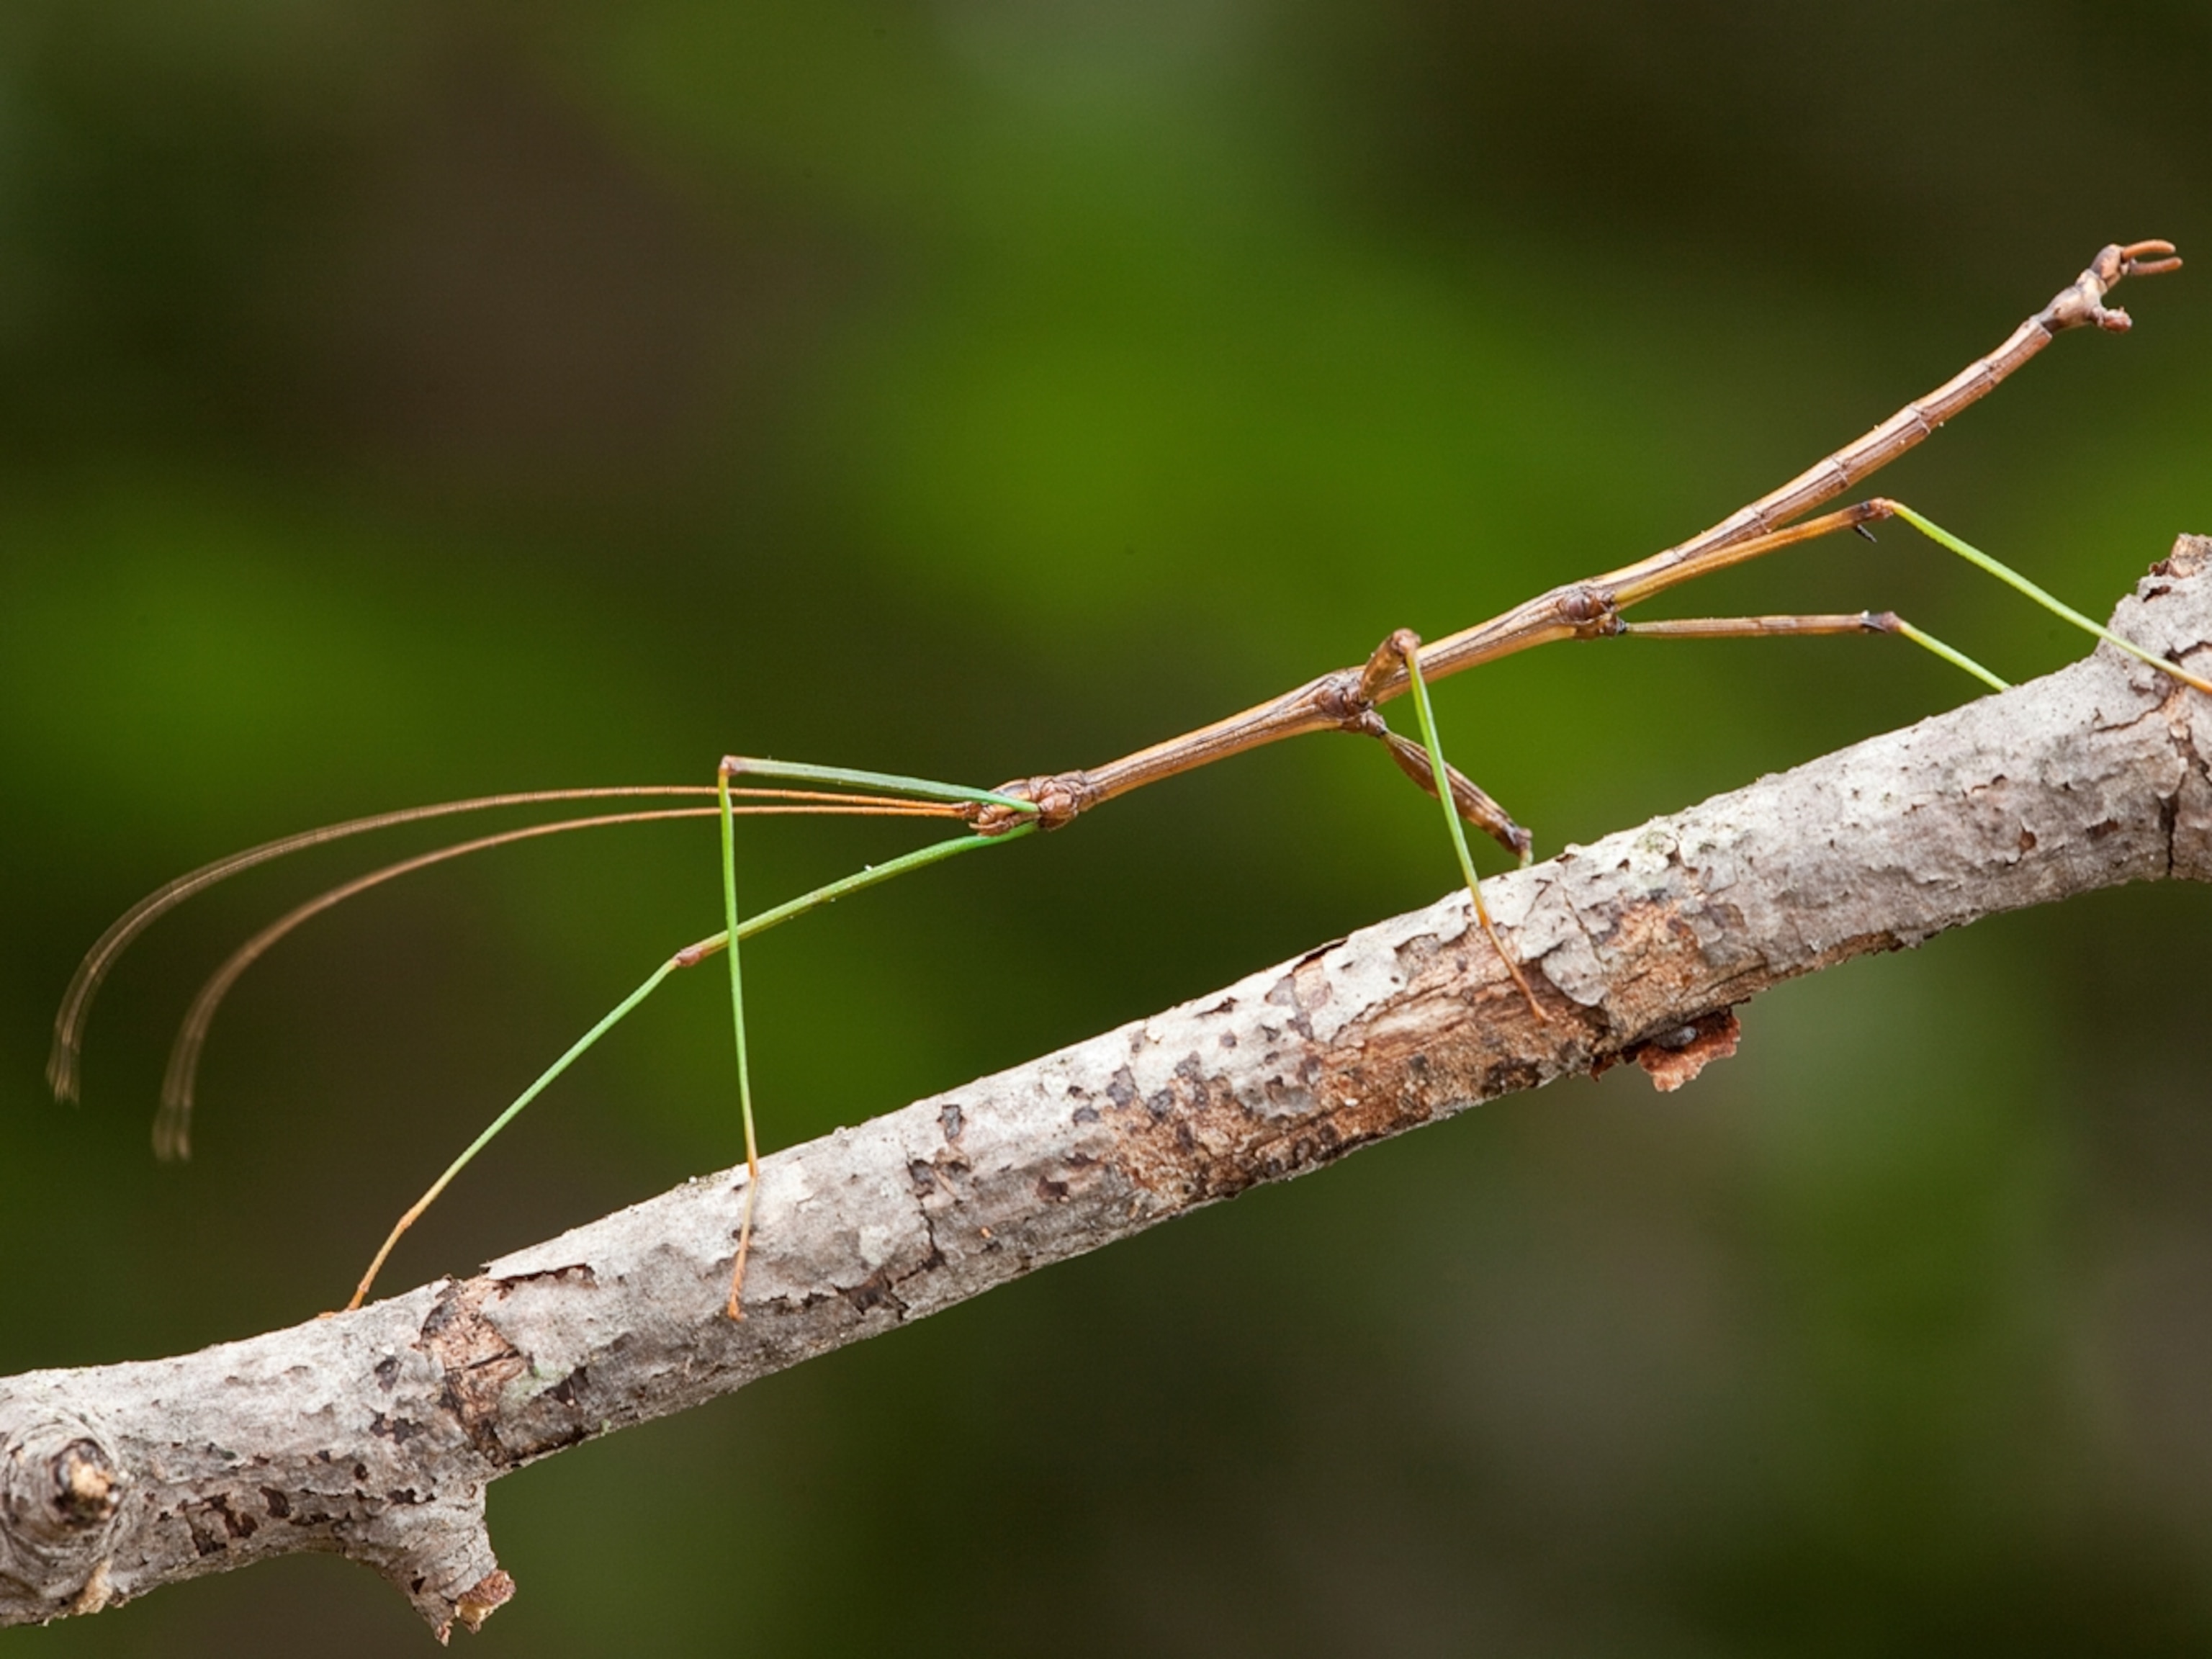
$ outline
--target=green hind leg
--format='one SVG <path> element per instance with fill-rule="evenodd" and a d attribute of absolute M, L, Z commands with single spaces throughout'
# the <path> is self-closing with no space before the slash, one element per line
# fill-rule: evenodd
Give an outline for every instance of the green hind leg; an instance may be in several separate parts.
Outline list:
<path fill-rule="evenodd" d="M 1918 532 L 2022 593 L 2054 615 L 2195 690 L 2212 696 L 2212 683 L 2157 656 L 2070 607 L 2033 581 L 1904 505 L 1892 501 L 1886 503 L 1897 516 Z"/>
<path fill-rule="evenodd" d="M 727 782 L 738 769 L 726 761 L 718 790 L 723 830 L 725 930 L 685 947 L 667 959 L 545 1070 L 457 1157 L 391 1230 L 347 1305 L 348 1312 L 360 1307 L 399 1238 L 481 1152 L 539 1095 L 673 974 L 727 948 L 731 955 L 732 1010 L 737 1035 L 741 1107 L 749 1172 L 746 1201 L 729 1306 L 735 1317 L 748 1245 L 758 1167 L 743 1020 L 741 982 L 734 944 L 848 896 L 958 854 L 1020 838 L 1033 832 L 1033 825 L 1024 822 L 997 836 L 969 835 L 934 843 L 823 885 L 741 921 L 735 914 L 733 819 Z M 907 793 L 938 799 L 974 800 L 1034 815 L 1034 804 L 987 791 L 830 768 L 781 766 L 773 775 Z M 770 763 L 749 763 L 746 769 L 764 771 Z"/>
<path fill-rule="evenodd" d="M 1401 629 L 1378 648 L 1375 660 L 1377 664 L 1388 654 L 1403 661 L 1434 790 L 1442 805 L 1450 839 L 1473 905 L 1474 915 L 1536 1020 L 1550 1023 L 1521 969 L 1498 935 L 1484 901 L 1452 785 L 1456 775 L 1444 759 L 1425 683 L 1419 661 L 1419 639 L 1409 630 Z"/>

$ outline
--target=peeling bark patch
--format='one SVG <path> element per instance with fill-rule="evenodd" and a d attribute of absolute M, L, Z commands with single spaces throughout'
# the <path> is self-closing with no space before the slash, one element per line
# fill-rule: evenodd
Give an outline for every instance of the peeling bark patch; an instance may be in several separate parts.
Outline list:
<path fill-rule="evenodd" d="M 514 1597 L 516 1589 L 514 1579 L 503 1571 L 495 1571 L 461 1593 L 454 1602 L 454 1616 L 471 1634 L 477 1632 L 489 1615 Z M 445 1639 L 445 1630 L 437 1632 L 441 1642 Z"/>
<path fill-rule="evenodd" d="M 483 1303 L 501 1288 L 500 1281 L 479 1279 L 453 1285 L 439 1300 L 422 1325 L 421 1346 L 443 1373 L 442 1402 L 480 1452 L 501 1462 L 509 1461 L 496 1435 L 503 1399 L 510 1386 L 528 1373 L 528 1360 L 482 1315 Z"/>
<path fill-rule="evenodd" d="M 1706 1066 L 1736 1054 L 1741 1036 L 1741 1025 L 1733 1010 L 1723 1010 L 1635 1048 L 1632 1059 L 1650 1078 L 1656 1091 L 1672 1093 L 1696 1078 Z"/>

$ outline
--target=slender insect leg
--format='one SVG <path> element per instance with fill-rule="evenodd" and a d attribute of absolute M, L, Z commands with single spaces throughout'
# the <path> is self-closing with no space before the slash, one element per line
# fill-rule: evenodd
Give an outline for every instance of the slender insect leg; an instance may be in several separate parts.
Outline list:
<path fill-rule="evenodd" d="M 1006 843 L 1034 832 L 1032 824 L 1023 823 L 999 836 L 969 835 L 933 844 L 817 888 L 742 921 L 736 928 L 713 934 L 678 951 L 572 1046 L 488 1126 L 447 1169 L 392 1229 L 346 1307 L 349 1310 L 359 1307 L 398 1240 L 488 1144 L 580 1057 L 645 1000 L 674 971 L 695 965 L 728 946 L 732 937 L 746 939 L 838 899 L 960 854 Z"/>
<path fill-rule="evenodd" d="M 1036 805 L 1000 792 L 902 775 L 808 763 L 780 762 L 756 757 L 725 756 L 720 766 L 727 777 L 752 776 L 823 783 L 927 799 L 997 806 L 1030 813 L 1037 811 Z"/>
<path fill-rule="evenodd" d="M 2066 605 L 2027 578 L 1902 504 L 1886 500 L 1889 511 L 1925 536 L 2021 592 L 2053 614 L 2200 692 L 2212 695 L 2212 683 L 2157 656 Z"/>
<path fill-rule="evenodd" d="M 1389 728 L 1376 705 L 1387 686 L 1404 667 L 1406 658 L 1395 633 L 1376 648 L 1364 665 L 1351 699 L 1355 712 L 1343 729 L 1382 740 L 1394 762 L 1407 777 L 1435 799 L 1445 799 L 1428 750 Z M 1534 839 L 1489 794 L 1448 763 L 1443 769 L 1442 786 L 1449 790 L 1449 809 L 1502 845 L 1524 868 L 1531 860 Z"/>
<path fill-rule="evenodd" d="M 1462 819 L 1493 838 L 1525 868 L 1533 860 L 1533 837 L 1528 830 L 1514 821 L 1489 794 L 1447 762 L 1444 781 L 1450 794 L 1452 807 Z M 1383 725 L 1377 715 L 1372 733 L 1382 741 L 1393 761 L 1413 783 L 1433 796 L 1437 793 L 1437 779 L 1425 748 Z"/>
<path fill-rule="evenodd" d="M 1659 638 L 1762 638 L 1865 634 L 1891 634 L 1907 639 L 2000 692 L 2008 689 L 2008 684 L 1971 658 L 1904 620 L 1893 611 L 1832 615 L 1771 616 L 1732 618 L 1700 618 L 1622 623 L 1620 634 Z"/>
<path fill-rule="evenodd" d="M 298 905 L 234 951 L 203 986 L 173 1041 L 152 1136 L 157 1158 L 185 1158 L 200 1057 L 216 1012 L 241 975 L 276 944 L 312 918 L 393 879 L 466 855 L 544 836 L 620 825 L 718 815 L 719 806 L 710 805 L 608 814 L 532 824 L 436 848 L 351 878 Z M 936 818 L 960 817 L 962 809 L 950 803 L 791 790 L 732 791 L 745 801 L 732 809 L 738 816 L 854 816 Z M 690 793 L 715 793 L 713 786 L 700 786 Z"/>
<path fill-rule="evenodd" d="M 1483 899 L 1450 781 L 1453 775 L 1443 757 L 1425 679 L 1419 663 L 1419 638 L 1409 629 L 1399 629 L 1389 637 L 1370 660 L 1369 677 L 1375 678 L 1385 653 L 1404 664 L 1437 796 L 1441 803 L 1452 842 L 1472 901 L 1474 914 L 1536 1020 L 1547 1024 L 1550 1022 L 1516 962 L 1498 935 Z"/>
<path fill-rule="evenodd" d="M 441 1175 L 393 1227 L 360 1281 L 344 1310 L 350 1311 L 360 1308 L 375 1278 L 401 1237 L 484 1147 L 546 1088 L 616 1024 L 642 1002 L 674 971 L 690 964 L 681 952 L 660 964 L 652 975 L 572 1046 L 486 1127 Z"/>
<path fill-rule="evenodd" d="M 732 1320 L 743 1320 L 742 1289 L 750 1249 L 760 1170 L 750 1091 L 738 943 L 741 934 L 735 884 L 735 823 L 730 793 L 731 759 L 726 758 L 718 771 L 723 902 L 738 1075 L 740 1109 L 748 1175 L 738 1244 L 725 1314 Z"/>
<path fill-rule="evenodd" d="M 726 1312 L 732 1320 L 743 1320 L 742 1291 L 749 1256 L 761 1172 L 751 1096 L 744 1006 L 739 943 L 750 930 L 739 923 L 735 886 L 734 816 L 731 805 L 731 778 L 750 775 L 867 787 L 932 800 L 996 806 L 1035 814 L 1035 805 L 994 792 L 894 775 L 729 756 L 718 767 L 717 787 L 721 814 L 722 880 L 725 918 L 724 942 L 727 951 L 741 1114 L 748 1176 Z M 1025 832 L 1029 826 L 1018 823 L 1013 830 L 998 836 L 967 836 L 897 862 L 911 865 L 949 855 L 977 844 L 993 844 Z M 806 907 L 833 902 L 848 884 L 835 884 L 803 901 Z M 868 884 L 849 878 L 852 886 Z"/>

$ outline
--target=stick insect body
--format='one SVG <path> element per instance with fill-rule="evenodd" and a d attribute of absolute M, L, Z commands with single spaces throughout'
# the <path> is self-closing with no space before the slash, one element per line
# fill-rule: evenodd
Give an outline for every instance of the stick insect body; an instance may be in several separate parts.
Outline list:
<path fill-rule="evenodd" d="M 642 786 L 492 796 L 374 816 L 289 836 L 218 860 L 160 888 L 110 926 L 78 969 L 58 1016 L 48 1076 L 58 1098 L 76 1098 L 82 1034 L 95 991 L 122 951 L 150 922 L 208 884 L 295 850 L 397 824 L 498 807 L 624 798 L 713 799 L 713 803 L 626 810 L 525 826 L 437 848 L 358 877 L 300 905 L 252 938 L 220 967 L 195 1000 L 173 1049 L 154 1134 L 158 1154 L 185 1156 L 198 1060 L 216 1010 L 244 969 L 299 924 L 348 897 L 426 866 L 534 836 L 627 823 L 712 816 L 719 820 L 722 859 L 722 929 L 674 953 L 539 1076 L 461 1152 L 392 1228 L 347 1305 L 359 1307 L 399 1237 L 481 1151 L 569 1066 L 677 970 L 726 954 L 746 1169 L 726 1311 L 739 1320 L 760 1173 L 745 1030 L 740 943 L 799 915 L 931 864 L 1061 827 L 1115 797 L 1261 745 L 1305 733 L 1335 730 L 1379 739 L 1400 769 L 1441 803 L 1475 920 L 1535 1019 L 1549 1020 L 1543 997 L 1496 930 L 1485 903 L 1463 826 L 1477 828 L 1526 865 L 1534 841 L 1492 799 L 1446 761 L 1426 689 L 1430 682 L 1544 643 L 1639 635 L 1657 638 L 1771 637 L 1855 633 L 1897 634 L 2002 691 L 2005 683 L 1982 665 L 1890 612 L 1628 622 L 1624 611 L 1701 575 L 1817 538 L 1896 518 L 2083 629 L 2205 695 L 2212 683 L 2126 641 L 1901 503 L 1878 497 L 1807 519 L 1994 389 L 2062 332 L 2081 325 L 2124 332 L 2130 318 L 2102 302 L 2119 280 L 2178 268 L 2170 243 L 2148 241 L 2104 248 L 2079 276 L 1990 354 L 1789 483 L 1686 542 L 1605 574 L 1557 587 L 1488 620 L 1425 645 L 1410 630 L 1394 631 L 1361 665 L 1322 676 L 1275 699 L 1097 768 L 1029 777 L 989 790 L 855 769 L 726 756 L 711 786 Z M 735 818 L 758 814 L 872 815 L 948 820 L 963 831 L 744 918 L 738 905 Z M 1419 742 L 1385 724 L 1382 705 L 1410 696 Z"/>

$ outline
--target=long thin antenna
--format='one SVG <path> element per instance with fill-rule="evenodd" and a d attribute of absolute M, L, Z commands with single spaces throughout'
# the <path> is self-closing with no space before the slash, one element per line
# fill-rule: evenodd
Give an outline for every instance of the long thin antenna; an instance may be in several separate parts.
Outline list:
<path fill-rule="evenodd" d="M 75 972 L 57 1015 L 46 1075 L 58 1101 L 76 1102 L 80 1093 L 80 1058 L 83 1030 L 95 995 L 117 959 L 148 927 L 188 898 L 234 875 L 291 854 L 358 835 L 441 817 L 504 807 L 587 799 L 712 795 L 707 787 L 678 785 L 593 787 L 504 793 L 382 812 L 296 833 L 222 857 L 164 884 L 127 909 L 99 937 Z"/>
<path fill-rule="evenodd" d="M 603 815 L 526 826 L 425 852 L 339 884 L 297 906 L 246 940 L 203 983 L 174 1040 L 166 1069 L 152 1137 L 156 1156 L 166 1160 L 190 1158 L 189 1135 L 199 1060 L 214 1018 L 234 983 L 252 963 L 304 922 L 337 905 L 394 878 L 463 856 L 520 842 L 572 831 L 634 823 L 714 817 L 718 805 Z M 835 797 L 814 792 L 763 792 L 804 797 L 794 801 L 734 806 L 738 815 L 860 816 L 936 818 L 957 816 L 955 808 L 884 798 Z"/>
<path fill-rule="evenodd" d="M 396 810 L 302 831 L 227 855 L 167 882 L 132 905 L 102 933 L 76 969 L 56 1017 L 46 1077 L 58 1100 L 71 1103 L 80 1097 L 82 1036 L 95 996 L 120 956 L 153 923 L 188 899 L 227 878 L 284 856 L 352 836 L 447 816 L 515 806 L 597 799 L 713 797 L 711 786 L 668 785 L 601 787 L 513 793 Z M 738 792 L 748 799 L 836 802 L 855 799 L 822 791 L 761 788 Z"/>

